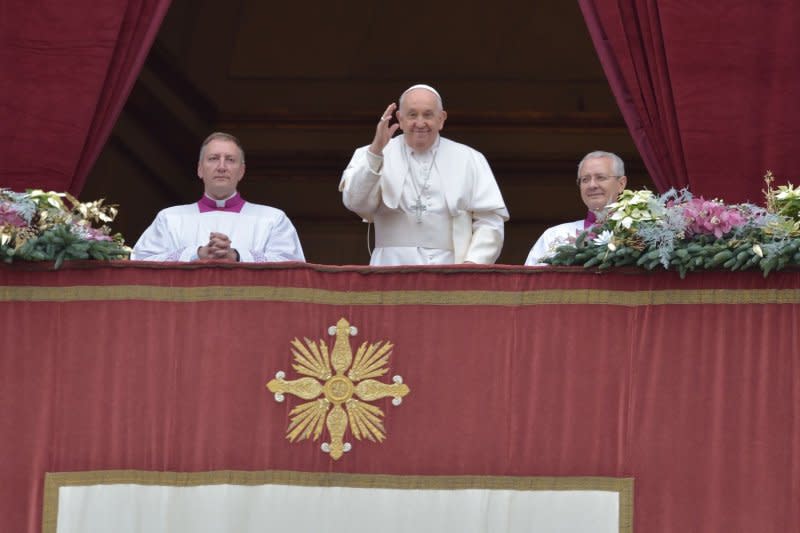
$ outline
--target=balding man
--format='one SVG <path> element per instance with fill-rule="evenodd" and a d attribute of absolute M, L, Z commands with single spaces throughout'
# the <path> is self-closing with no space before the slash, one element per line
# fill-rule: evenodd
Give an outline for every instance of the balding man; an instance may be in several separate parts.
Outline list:
<path fill-rule="evenodd" d="M 533 245 L 524 265 L 531 266 L 544 265 L 544 259 L 553 255 L 559 246 L 573 242 L 578 235 L 593 225 L 598 218 L 604 216 L 606 207 L 617 200 L 620 193 L 624 190 L 627 183 L 623 160 L 615 154 L 604 151 L 595 151 L 587 154 L 578 165 L 577 185 L 583 202 L 587 208 L 587 214 L 584 219 L 565 223 L 548 228 Z"/>
<path fill-rule="evenodd" d="M 400 96 L 399 108 L 392 102 L 380 117 L 372 144 L 356 150 L 340 181 L 344 205 L 375 226 L 375 247 L 370 260 L 371 265 L 429 265 L 464 263 L 494 264 L 501 251 L 504 237 L 504 224 L 509 216 L 495 179 L 485 157 L 475 149 L 439 136 L 447 117 L 439 92 L 427 85 L 414 85 Z M 395 108 L 398 122 L 390 125 Z M 403 134 L 392 138 L 399 128 Z"/>

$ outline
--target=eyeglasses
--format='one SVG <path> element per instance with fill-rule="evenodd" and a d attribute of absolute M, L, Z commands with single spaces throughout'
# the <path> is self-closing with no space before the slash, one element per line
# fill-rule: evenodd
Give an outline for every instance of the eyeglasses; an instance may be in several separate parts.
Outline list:
<path fill-rule="evenodd" d="M 622 177 L 620 176 L 612 176 L 600 174 L 596 174 L 592 175 L 585 175 L 577 177 L 577 182 L 579 186 L 589 185 L 593 179 L 597 184 L 601 185 L 607 182 L 612 179 Z"/>

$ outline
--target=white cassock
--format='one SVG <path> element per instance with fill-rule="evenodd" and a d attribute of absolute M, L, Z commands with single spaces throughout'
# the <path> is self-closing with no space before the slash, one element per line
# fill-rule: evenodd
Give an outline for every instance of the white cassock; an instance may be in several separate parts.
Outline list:
<path fill-rule="evenodd" d="M 468 262 L 493 264 L 501 252 L 504 236 L 504 222 L 510 218 L 501 194 L 488 163 L 481 153 L 465 145 L 440 137 L 429 151 L 417 154 L 400 135 L 390 140 L 383 151 L 383 158 L 370 153 L 366 146 L 356 150 L 340 181 L 339 189 L 343 194 L 344 205 L 367 222 L 374 222 L 376 244 L 370 260 L 370 265 L 448 264 Z"/>
<path fill-rule="evenodd" d="M 530 251 L 525 263 L 526 266 L 545 265 L 542 260 L 553 255 L 558 247 L 574 241 L 577 236 L 585 230 L 585 220 L 583 219 L 578 221 L 565 223 L 548 228 L 538 239 Z"/>
<path fill-rule="evenodd" d="M 160 211 L 153 222 L 145 231 L 134 246 L 131 259 L 157 261 L 192 261 L 198 259 L 197 249 L 208 244 L 210 232 L 222 233 L 229 237 L 232 246 L 239 254 L 241 262 L 306 261 L 296 230 L 283 211 L 267 206 L 245 202 L 240 212 L 217 211 L 201 212 L 198 203 L 171 207 Z"/>

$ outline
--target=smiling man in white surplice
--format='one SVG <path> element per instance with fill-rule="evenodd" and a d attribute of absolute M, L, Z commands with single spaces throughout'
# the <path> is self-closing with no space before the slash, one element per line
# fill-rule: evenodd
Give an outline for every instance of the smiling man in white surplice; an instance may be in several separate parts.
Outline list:
<path fill-rule="evenodd" d="M 623 160 L 614 153 L 599 151 L 594 151 L 586 155 L 579 164 L 577 182 L 580 192 L 581 198 L 588 210 L 585 219 L 561 224 L 549 228 L 541 235 L 532 248 L 524 265 L 529 266 L 544 265 L 543 260 L 553 254 L 558 246 L 566 244 L 575 239 L 578 234 L 591 227 L 609 204 L 615 202 L 619 195 L 624 189 L 627 182 Z"/>
<path fill-rule="evenodd" d="M 504 237 L 504 224 L 509 215 L 494 176 L 485 157 L 479 151 L 440 136 L 447 116 L 439 92 L 427 85 L 413 85 L 400 96 L 399 107 L 392 102 L 380 117 L 372 144 L 356 150 L 340 181 L 344 205 L 375 226 L 375 249 L 371 255 L 370 265 L 428 265 L 462 263 L 494 264 L 501 251 Z M 392 124 L 392 114 L 396 111 L 397 123 Z M 402 130 L 402 135 L 391 138 L 398 129 Z"/>

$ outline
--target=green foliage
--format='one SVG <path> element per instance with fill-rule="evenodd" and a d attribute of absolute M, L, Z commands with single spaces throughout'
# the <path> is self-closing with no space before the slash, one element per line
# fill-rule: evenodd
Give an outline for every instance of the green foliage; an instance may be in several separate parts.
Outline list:
<path fill-rule="evenodd" d="M 754 235 L 743 239 L 717 239 L 705 235 L 689 240 L 676 241 L 672 250 L 665 255 L 664 250 L 654 246 L 641 248 L 634 242 L 619 245 L 595 244 L 583 234 L 581 247 L 566 245 L 557 248 L 556 253 L 544 261 L 552 265 L 579 266 L 604 270 L 614 267 L 630 266 L 651 270 L 661 267 L 678 272 L 682 279 L 689 272 L 700 270 L 719 269 L 734 271 L 760 269 L 765 277 L 771 272 L 780 270 L 791 265 L 800 266 L 800 238 L 766 241 Z"/>
<path fill-rule="evenodd" d="M 39 190 L 29 190 L 24 193 L 19 193 L 0 187 L 0 260 L 7 263 L 18 261 L 53 261 L 56 269 L 66 260 L 94 259 L 99 260 L 126 259 L 131 253 L 120 234 L 109 236 L 110 229 L 106 224 L 114 219 L 117 213 L 116 206 L 105 206 L 102 201 L 82 203 L 67 193 L 46 192 Z"/>
<path fill-rule="evenodd" d="M 72 232 L 69 225 L 61 224 L 49 229 L 37 236 L 27 240 L 16 250 L 6 246 L 0 246 L 0 256 L 5 262 L 9 263 L 15 260 L 38 261 L 54 261 L 54 266 L 57 270 L 65 260 L 88 259 L 103 260 L 126 259 L 129 255 L 129 251 L 120 243 L 121 237 L 115 236 L 117 240 L 87 240 Z"/>
<path fill-rule="evenodd" d="M 556 248 L 551 256 L 542 260 L 552 265 L 579 266 L 603 270 L 615 267 L 629 266 L 652 270 L 660 267 L 678 272 L 682 279 L 690 271 L 720 269 L 734 271 L 760 269 L 764 276 L 788 266 L 800 266 L 800 189 L 788 184 L 773 188 L 774 177 L 768 171 L 764 178 L 766 209 L 752 204 L 728 205 L 717 199 L 694 198 L 688 190 L 671 190 L 659 196 L 645 190 L 637 191 L 623 190 L 616 202 L 609 205 L 596 224 L 569 243 Z"/>

